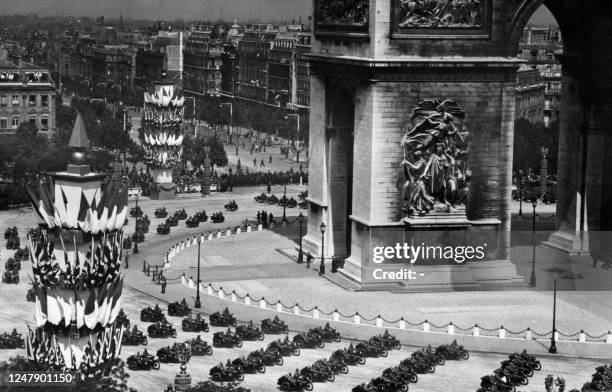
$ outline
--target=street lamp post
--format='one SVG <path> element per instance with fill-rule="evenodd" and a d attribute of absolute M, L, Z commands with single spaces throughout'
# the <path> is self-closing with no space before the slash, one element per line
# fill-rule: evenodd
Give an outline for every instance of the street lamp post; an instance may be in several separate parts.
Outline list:
<path fill-rule="evenodd" d="M 536 287 L 535 265 L 536 243 L 536 212 L 537 200 L 533 200 L 532 203 L 533 210 L 532 217 L 532 266 L 530 280 L 530 287 Z"/>
<path fill-rule="evenodd" d="M 299 264 L 303 263 L 303 256 L 302 239 L 303 233 L 302 228 L 304 216 L 303 215 L 301 211 L 298 217 L 300 230 L 299 233 L 300 241 L 299 246 L 299 250 L 297 262 Z"/>
<path fill-rule="evenodd" d="M 322 233 L 321 250 L 321 258 L 319 270 L 319 275 L 323 275 L 325 274 L 324 255 L 324 237 L 326 229 L 326 227 L 325 223 L 321 223 L 320 227 L 321 235 Z"/>
<path fill-rule="evenodd" d="M 232 144 L 233 124 L 233 106 L 232 102 L 228 102 L 226 103 L 222 103 L 218 106 L 221 107 L 227 105 L 229 105 L 230 113 L 230 123 L 229 140 L 229 144 Z"/>
<path fill-rule="evenodd" d="M 518 216 L 522 217 L 523 216 L 522 211 L 523 190 L 523 182 L 524 182 L 523 178 L 523 174 L 522 170 L 519 170 L 518 173 L 519 177 L 518 182 L 519 180 L 518 186 L 519 184 L 519 209 Z"/>
<path fill-rule="evenodd" d="M 201 308 L 200 293 L 200 261 L 201 241 L 201 236 L 197 238 L 198 247 L 197 266 L 197 272 L 196 293 L 196 297 L 194 307 L 197 308 Z"/>
<path fill-rule="evenodd" d="M 298 164 L 300 161 L 300 155 L 299 157 L 300 151 L 300 115 L 299 113 L 297 114 L 289 114 L 285 116 L 287 120 L 289 116 L 295 116 L 297 119 L 297 139 L 296 156 L 296 160 Z"/>
<path fill-rule="evenodd" d="M 283 207 L 283 213 L 282 222 L 287 222 L 286 213 L 287 198 L 286 197 L 286 189 L 287 185 L 285 181 L 284 189 L 284 193 L 283 200 L 284 200 Z"/>
<path fill-rule="evenodd" d="M 135 237 L 133 253 L 135 254 L 139 253 L 138 246 L 138 238 L 136 235 Z M 139 197 L 137 193 L 136 195 L 136 204 L 135 208 L 137 211 L 138 207 L 138 203 Z M 135 219 L 135 235 L 137 232 L 137 224 L 138 216 L 136 216 Z"/>
<path fill-rule="evenodd" d="M 555 275 L 554 280 L 554 286 L 553 307 L 553 323 L 551 340 L 551 344 L 548 351 L 552 354 L 556 354 L 557 352 L 556 341 L 556 306 L 557 284 L 557 278 Z"/>

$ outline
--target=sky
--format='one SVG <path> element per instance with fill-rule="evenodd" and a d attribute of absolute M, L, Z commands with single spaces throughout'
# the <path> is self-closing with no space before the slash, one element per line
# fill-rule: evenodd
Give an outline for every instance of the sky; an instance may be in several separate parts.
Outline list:
<path fill-rule="evenodd" d="M 70 16 L 86 16 L 95 17 L 103 15 L 108 18 L 115 18 L 121 15 L 125 18 L 142 19 L 155 19 L 216 20 L 220 19 L 229 20 L 237 19 L 238 21 L 255 20 L 263 21 L 272 20 L 290 20 L 294 18 L 298 20 L 301 15 L 304 24 L 310 13 L 312 0 L 17 0 L 0 0 L 0 13 L 5 14 L 37 14 L 41 16 L 51 16 L 55 15 Z M 556 24 L 552 15 L 545 7 L 541 7 L 532 18 L 531 24 L 542 25 Z"/>
<path fill-rule="evenodd" d="M 304 23 L 310 12 L 311 0 L 17 0 L 0 0 L 0 9 L 2 14 L 30 13 L 45 16 L 61 15 L 66 16 L 89 16 L 94 17 L 103 15 L 112 18 L 122 15 L 126 18 L 141 19 L 155 19 L 216 20 L 220 19 L 229 20 L 237 19 L 242 20 L 290 20 L 301 16 Z"/>

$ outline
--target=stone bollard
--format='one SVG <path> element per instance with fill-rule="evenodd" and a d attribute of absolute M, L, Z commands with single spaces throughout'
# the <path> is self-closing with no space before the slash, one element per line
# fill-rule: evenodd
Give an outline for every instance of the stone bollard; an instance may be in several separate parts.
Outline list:
<path fill-rule="evenodd" d="M 213 237 L 212 233 L 209 233 L 208 235 L 208 239 L 209 241 L 213 239 Z"/>
<path fill-rule="evenodd" d="M 226 236 L 231 236 L 232 232 L 231 233 L 231 229 L 227 229 L 226 232 Z"/>
<path fill-rule="evenodd" d="M 380 315 L 378 315 L 375 322 L 376 327 L 381 328 L 383 325 L 383 321 Z"/>
<path fill-rule="evenodd" d="M 194 283 L 193 278 L 190 277 L 189 281 L 188 282 L 188 286 L 190 289 L 194 289 L 195 288 L 195 284 Z"/>
<path fill-rule="evenodd" d="M 474 335 L 472 336 L 479 337 L 480 335 L 480 329 L 478 325 L 479 324 L 475 324 L 473 328 L 472 334 Z"/>
<path fill-rule="evenodd" d="M 300 315 L 300 311 L 299 304 L 296 303 L 294 306 L 294 314 L 296 315 Z"/>
<path fill-rule="evenodd" d="M 498 337 L 501 339 L 505 339 L 506 337 L 506 331 L 502 325 L 499 329 L 498 333 Z"/>
<path fill-rule="evenodd" d="M 581 330 L 579 334 L 579 342 L 581 343 L 585 343 L 586 341 L 586 335 L 584 331 L 585 330 Z"/>
<path fill-rule="evenodd" d="M 359 325 L 361 322 L 361 318 L 359 314 L 357 312 L 354 317 L 354 324 Z"/>
<path fill-rule="evenodd" d="M 279 300 L 276 305 L 276 312 L 281 312 L 283 311 L 283 307 L 280 301 L 281 300 Z"/>
<path fill-rule="evenodd" d="M 259 224 L 257 227 L 257 231 L 262 231 L 263 227 L 262 228 L 262 224 Z"/>
<path fill-rule="evenodd" d="M 209 284 L 207 287 L 207 293 L 208 295 L 212 295 L 213 293 L 212 287 L 210 283 Z"/>
<path fill-rule="evenodd" d="M 203 293 L 206 289 L 206 288 L 202 282 L 200 280 L 200 289 Z"/>
<path fill-rule="evenodd" d="M 528 327 L 525 333 L 525 339 L 527 340 L 531 340 L 533 339 L 533 335 L 531 329 Z"/>
<path fill-rule="evenodd" d="M 224 292 L 222 287 L 219 287 L 218 296 L 220 299 L 224 299 Z"/>
<path fill-rule="evenodd" d="M 332 316 L 333 321 L 339 321 L 340 317 L 339 313 L 337 309 L 335 309 Z"/>
<path fill-rule="evenodd" d="M 610 331 L 608 331 L 606 338 L 606 343 L 608 344 L 612 344 L 612 332 Z"/>
<path fill-rule="evenodd" d="M 403 317 L 402 317 L 399 322 L 399 328 L 402 329 L 406 329 L 406 322 Z"/>
<path fill-rule="evenodd" d="M 248 226 L 247 224 L 246 232 L 248 233 L 252 232 L 252 228 L 250 224 Z"/>
<path fill-rule="evenodd" d="M 241 234 L 241 229 L 239 226 L 236 230 L 236 234 Z"/>
<path fill-rule="evenodd" d="M 430 332 L 430 325 L 428 321 L 426 319 L 423 324 L 423 332 Z"/>
<path fill-rule="evenodd" d="M 259 302 L 261 303 L 259 304 L 261 309 L 266 309 L 266 302 L 264 297 L 262 297 Z"/>
<path fill-rule="evenodd" d="M 319 310 L 318 310 L 317 306 L 315 306 L 312 312 L 313 312 L 313 318 L 317 319 L 320 318 Z"/>
<path fill-rule="evenodd" d="M 250 306 L 251 304 L 251 299 L 249 294 L 246 294 L 245 299 L 245 305 Z"/>
<path fill-rule="evenodd" d="M 218 239 L 222 238 L 222 236 L 221 231 L 218 231 L 216 237 Z"/>
<path fill-rule="evenodd" d="M 455 327 L 451 321 L 448 326 L 448 327 L 447 331 L 449 335 L 454 335 L 455 333 Z"/>
<path fill-rule="evenodd" d="M 181 278 L 181 284 L 183 285 L 187 285 L 187 281 L 184 275 L 182 275 Z"/>
<path fill-rule="evenodd" d="M 232 302 L 236 302 L 236 294 L 234 289 L 231 294 L 231 300 Z"/>

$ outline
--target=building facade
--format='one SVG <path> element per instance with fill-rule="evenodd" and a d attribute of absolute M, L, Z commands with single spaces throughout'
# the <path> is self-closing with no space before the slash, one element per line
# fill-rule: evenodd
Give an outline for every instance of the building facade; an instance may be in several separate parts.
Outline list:
<path fill-rule="evenodd" d="M 20 125 L 27 122 L 36 127 L 42 132 L 46 133 L 55 130 L 55 102 L 54 98 L 55 86 L 48 70 L 29 63 L 21 62 L 13 63 L 0 59 L 0 133 L 14 133 Z"/>
<path fill-rule="evenodd" d="M 184 53 L 184 65 L 183 84 L 186 94 L 202 95 L 213 94 L 217 94 L 221 91 L 222 73 L 222 58 L 224 49 L 221 41 L 211 39 L 211 31 L 192 31 L 186 41 Z"/>
<path fill-rule="evenodd" d="M 243 38 L 239 41 L 237 49 L 237 65 L 235 85 L 235 93 L 237 97 L 265 103 L 268 101 L 268 68 L 271 49 L 277 34 L 273 32 L 246 32 Z"/>
<path fill-rule="evenodd" d="M 541 123 L 545 123 L 545 93 L 547 86 L 540 71 L 527 65 L 520 68 L 517 74 L 516 103 L 516 112 L 515 119 L 524 119 L 534 124 Z"/>

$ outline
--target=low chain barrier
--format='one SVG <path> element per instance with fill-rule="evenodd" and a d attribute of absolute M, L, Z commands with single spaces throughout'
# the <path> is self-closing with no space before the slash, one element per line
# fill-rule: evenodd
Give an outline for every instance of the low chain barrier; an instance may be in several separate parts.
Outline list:
<path fill-rule="evenodd" d="M 373 317 L 367 317 L 356 312 L 350 315 L 337 310 L 323 310 L 316 306 L 308 308 L 297 303 L 293 304 L 287 304 L 279 300 L 272 302 L 264 297 L 254 298 L 247 293 L 242 295 L 233 290 L 229 293 L 221 286 L 215 289 L 210 282 L 206 287 L 200 280 L 200 291 L 207 295 L 228 301 L 279 313 L 288 313 L 304 317 L 380 328 L 406 330 L 453 335 L 458 335 L 504 339 L 537 340 L 550 340 L 554 331 L 539 333 L 529 327 L 515 332 L 502 326 L 490 329 L 477 325 L 465 328 L 454 325 L 452 322 L 438 325 L 425 320 L 421 322 L 411 322 L 402 317 L 391 321 L 380 315 Z M 143 272 L 149 276 L 153 273 L 153 281 L 157 284 L 176 281 L 192 289 L 196 289 L 196 284 L 192 276 L 188 278 L 183 274 L 169 279 L 162 274 L 168 269 L 172 260 L 182 251 L 198 244 L 198 239 L 202 242 L 257 231 L 263 231 L 263 224 L 252 224 L 246 219 L 241 226 L 200 234 L 181 241 L 170 248 L 166 254 L 164 264 L 154 265 L 143 260 Z M 583 331 L 567 334 L 555 330 L 555 341 L 563 341 L 585 343 L 599 343 L 612 344 L 612 330 L 600 335 L 592 335 Z M 297 218 L 293 221 L 280 222 L 283 226 L 300 224 Z M 274 228 L 276 222 L 271 222 L 267 228 Z"/>

